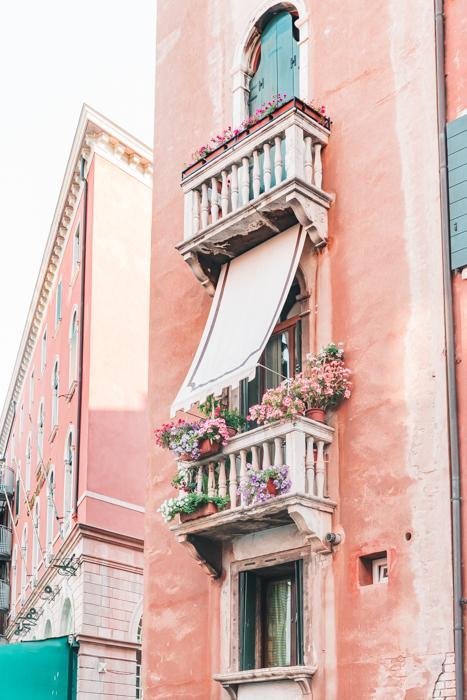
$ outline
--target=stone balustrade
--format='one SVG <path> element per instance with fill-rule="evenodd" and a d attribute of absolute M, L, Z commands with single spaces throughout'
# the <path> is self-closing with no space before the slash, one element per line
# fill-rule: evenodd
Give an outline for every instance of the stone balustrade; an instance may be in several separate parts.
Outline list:
<path fill-rule="evenodd" d="M 203 283 L 203 266 L 209 257 L 211 265 L 219 265 L 298 222 L 307 228 L 315 245 L 323 245 L 327 239 L 327 211 L 333 198 L 322 189 L 323 172 L 322 161 L 322 150 L 328 142 L 330 121 L 323 119 L 304 103 L 294 98 L 270 116 L 185 170 L 182 176 L 182 187 L 184 194 L 184 241 L 176 247 Z"/>
<path fill-rule="evenodd" d="M 234 509 L 245 505 L 239 494 L 239 487 L 247 478 L 247 464 L 251 464 L 254 470 L 260 471 L 273 467 L 288 466 L 291 483 L 290 493 L 297 493 L 309 495 L 322 499 L 327 497 L 327 478 L 326 471 L 327 461 L 326 448 L 332 440 L 333 429 L 324 424 L 301 417 L 293 421 L 283 421 L 264 427 L 260 427 L 232 438 L 220 454 L 197 462 L 193 468 L 197 491 L 205 493 L 209 496 L 230 496 L 229 508 Z"/>
<path fill-rule="evenodd" d="M 0 500 L 5 498 L 5 494 L 10 497 L 14 495 L 15 485 L 15 477 L 13 469 L 4 464 L 0 465 Z"/>
<path fill-rule="evenodd" d="M 10 587 L 8 583 L 4 580 L 0 579 L 0 613 L 8 612 L 10 603 Z"/>

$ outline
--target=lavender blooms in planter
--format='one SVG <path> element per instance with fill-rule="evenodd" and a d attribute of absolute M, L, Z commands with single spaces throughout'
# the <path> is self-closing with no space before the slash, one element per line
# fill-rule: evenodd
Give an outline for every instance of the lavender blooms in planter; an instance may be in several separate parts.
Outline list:
<path fill-rule="evenodd" d="M 247 464 L 247 476 L 238 487 L 238 492 L 244 504 L 249 505 L 264 503 L 279 495 L 287 494 L 291 487 L 291 481 L 289 477 L 289 467 L 285 465 L 278 467 L 273 467 L 262 470 L 255 470 L 251 464 Z"/>

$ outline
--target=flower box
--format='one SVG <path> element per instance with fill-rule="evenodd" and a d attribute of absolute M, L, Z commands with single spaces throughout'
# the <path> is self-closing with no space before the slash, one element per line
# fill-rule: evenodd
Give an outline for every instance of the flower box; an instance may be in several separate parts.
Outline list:
<path fill-rule="evenodd" d="M 194 520 L 214 514 L 218 512 L 218 506 L 214 503 L 207 503 L 202 506 L 192 513 L 180 513 L 180 521 L 182 523 Z"/>

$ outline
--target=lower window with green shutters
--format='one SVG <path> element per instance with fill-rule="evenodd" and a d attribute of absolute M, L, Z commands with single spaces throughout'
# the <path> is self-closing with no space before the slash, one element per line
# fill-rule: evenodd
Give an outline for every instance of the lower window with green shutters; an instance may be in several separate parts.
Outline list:
<path fill-rule="evenodd" d="M 303 664 L 303 559 L 259 569 L 239 572 L 239 594 L 240 670 L 249 670 L 257 668 L 292 666 Z"/>

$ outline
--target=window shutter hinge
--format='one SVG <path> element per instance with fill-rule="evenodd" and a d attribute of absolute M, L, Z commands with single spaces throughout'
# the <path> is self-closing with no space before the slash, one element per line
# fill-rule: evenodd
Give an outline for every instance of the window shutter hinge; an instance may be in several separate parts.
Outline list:
<path fill-rule="evenodd" d="M 297 65 L 296 59 L 296 55 L 294 55 L 290 60 L 290 68 L 292 68 Z"/>
<path fill-rule="evenodd" d="M 258 84 L 258 89 L 260 90 L 264 89 L 264 77 L 262 80 L 261 78 Z"/>

